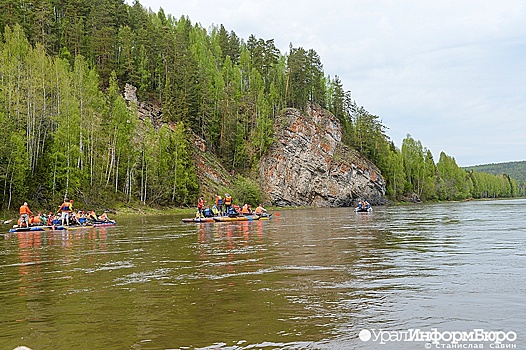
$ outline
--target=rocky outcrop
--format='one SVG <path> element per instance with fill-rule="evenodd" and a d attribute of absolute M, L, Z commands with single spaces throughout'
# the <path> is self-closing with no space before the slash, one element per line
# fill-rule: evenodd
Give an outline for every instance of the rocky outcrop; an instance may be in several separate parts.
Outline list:
<path fill-rule="evenodd" d="M 385 203 L 385 187 L 383 178 L 376 166 L 362 157 L 354 150 L 341 143 L 341 127 L 339 121 L 331 114 L 315 106 L 307 108 L 307 113 L 303 114 L 294 109 L 288 109 L 276 127 L 277 141 L 260 162 L 259 173 L 263 190 L 267 193 L 272 204 L 280 206 L 307 206 L 324 207 L 353 206 L 359 199 L 364 199 L 376 205 Z"/>
<path fill-rule="evenodd" d="M 275 133 L 277 141 L 260 161 L 258 168 L 261 187 L 273 205 L 282 206 L 307 206 L 326 207 L 351 206 L 361 199 L 366 199 L 374 205 L 385 204 L 385 188 L 383 179 L 378 169 L 354 150 L 341 143 L 341 127 L 339 121 L 332 114 L 312 105 L 305 114 L 293 109 L 288 109 L 275 122 Z M 198 176 L 198 180 L 203 193 L 212 195 L 223 188 L 231 188 L 235 178 L 223 168 L 213 153 L 208 150 L 204 141 L 193 133 L 191 139 L 194 146 L 194 161 Z M 127 84 L 124 90 L 125 99 L 129 104 L 134 103 L 137 107 L 139 119 L 150 119 L 157 129 L 162 123 L 162 108 L 151 102 L 141 102 L 137 100 L 135 87 Z"/>
<path fill-rule="evenodd" d="M 161 106 L 157 103 L 153 102 L 138 101 L 136 93 L 137 92 L 137 88 L 130 84 L 126 83 L 124 89 L 123 96 L 129 107 L 133 103 L 136 105 L 139 119 L 144 121 L 146 119 L 150 119 L 153 125 L 157 130 L 162 124 L 162 110 Z"/>

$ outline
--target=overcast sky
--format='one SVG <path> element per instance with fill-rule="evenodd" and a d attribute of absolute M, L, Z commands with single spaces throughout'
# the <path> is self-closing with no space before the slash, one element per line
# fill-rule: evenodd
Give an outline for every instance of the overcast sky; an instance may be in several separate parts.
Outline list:
<path fill-rule="evenodd" d="M 351 90 L 353 99 L 371 113 L 379 116 L 388 129 L 387 133 L 399 148 L 407 133 L 422 142 L 423 146 L 431 150 L 437 163 L 441 151 L 455 158 L 459 166 L 526 160 L 526 1 L 500 0 L 443 0 L 439 1 L 409 0 L 390 1 L 386 0 L 296 0 L 223 0 L 139 0 L 142 5 L 157 12 L 161 6 L 166 13 L 178 18 L 182 15 L 188 16 L 193 23 L 199 23 L 203 28 L 223 24 L 228 31 L 232 30 L 245 42 L 251 34 L 266 40 L 273 39 L 283 55 L 288 51 L 289 45 L 314 50 L 320 55 L 326 75 L 341 77 L 345 90 Z"/>

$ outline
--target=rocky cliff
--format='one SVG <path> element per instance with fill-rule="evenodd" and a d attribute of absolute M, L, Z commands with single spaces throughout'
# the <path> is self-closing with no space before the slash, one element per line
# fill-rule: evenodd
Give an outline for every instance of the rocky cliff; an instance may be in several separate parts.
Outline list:
<path fill-rule="evenodd" d="M 341 127 L 339 121 L 331 114 L 312 105 L 305 115 L 294 109 L 287 110 L 276 127 L 277 142 L 260 162 L 259 173 L 263 190 L 267 193 L 272 204 L 280 206 L 307 206 L 326 207 L 351 206 L 361 199 L 365 199 L 376 205 L 385 203 L 385 183 L 376 166 L 360 156 L 356 151 L 344 145 L 341 141 Z"/>
<path fill-rule="evenodd" d="M 374 205 L 385 204 L 385 185 L 379 171 L 374 165 L 362 157 L 354 150 L 341 143 L 341 127 L 339 121 L 331 114 L 312 105 L 305 114 L 295 109 L 289 109 L 276 121 L 275 132 L 277 140 L 271 149 L 261 160 L 258 168 L 261 187 L 268 197 L 270 203 L 279 206 L 309 206 L 326 207 L 351 206 L 361 199 L 366 199 Z M 194 134 L 193 136 L 195 166 L 198 171 L 198 180 L 204 194 L 211 195 L 225 188 L 230 188 L 235 179 L 219 163 L 213 153 L 208 151 L 204 141 Z M 149 118 L 156 127 L 162 124 L 162 108 L 152 103 L 137 101 L 134 87 L 127 84 L 124 94 L 126 101 L 135 103 L 138 108 L 138 115 L 141 120 Z"/>

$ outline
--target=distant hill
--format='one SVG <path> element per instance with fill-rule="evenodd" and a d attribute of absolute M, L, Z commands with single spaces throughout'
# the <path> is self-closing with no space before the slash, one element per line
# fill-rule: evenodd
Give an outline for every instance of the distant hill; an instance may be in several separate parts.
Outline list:
<path fill-rule="evenodd" d="M 502 174 L 506 174 L 517 181 L 522 183 L 526 182 L 526 161 L 515 161 L 517 162 L 496 163 L 481 165 L 467 167 L 463 167 L 464 169 L 469 170 L 473 170 L 478 172 L 482 172 L 497 175 Z"/>

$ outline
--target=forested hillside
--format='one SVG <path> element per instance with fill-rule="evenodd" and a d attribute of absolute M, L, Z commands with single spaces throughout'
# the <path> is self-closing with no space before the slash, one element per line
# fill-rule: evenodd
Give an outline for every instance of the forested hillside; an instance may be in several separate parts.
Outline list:
<path fill-rule="evenodd" d="M 251 36 L 245 40 L 220 25 L 207 30 L 185 17 L 175 18 L 161 10 L 157 13 L 149 12 L 137 0 L 132 7 L 119 0 L 38 0 L 4 0 L 0 18 L 0 120 L 4 126 L 0 147 L 1 209 L 9 209 L 28 199 L 38 207 L 52 206 L 68 195 L 90 205 L 123 203 L 151 205 L 193 205 L 200 192 L 188 137 L 192 133 L 199 135 L 228 171 L 251 178 L 260 158 L 274 141 L 273 129 L 285 108 L 303 109 L 312 102 L 333 113 L 343 125 L 343 142 L 354 148 L 378 166 L 387 182 L 387 194 L 395 200 L 411 192 L 423 200 L 436 199 L 447 200 L 474 197 L 515 196 L 518 190 L 516 182 L 505 175 L 492 176 L 461 170 L 452 157 L 442 154 L 436 165 L 430 151 L 408 135 L 399 150 L 385 133 L 385 127 L 380 119 L 355 102 L 338 77 L 326 76 L 319 56 L 314 49 L 290 46 L 289 51 L 281 54 L 272 40 Z M 154 125 L 148 120 L 139 120 L 134 105 L 128 107 L 121 94 L 125 83 L 135 85 L 140 100 L 154 101 L 162 106 L 162 126 Z"/>
<path fill-rule="evenodd" d="M 482 172 L 495 175 L 500 174 L 506 174 L 515 179 L 521 183 L 526 183 L 526 161 L 518 161 L 514 162 L 496 163 L 465 167 L 466 170 L 473 170 L 478 172 Z"/>

